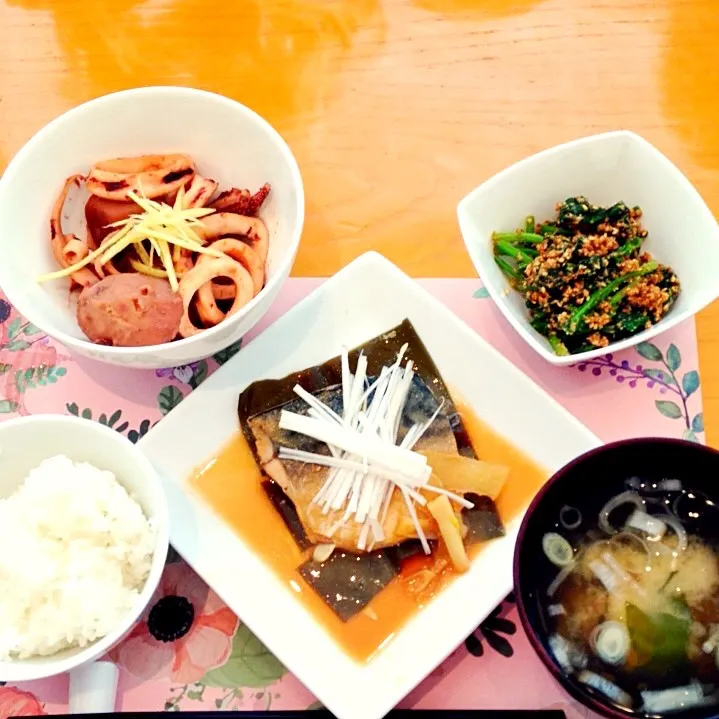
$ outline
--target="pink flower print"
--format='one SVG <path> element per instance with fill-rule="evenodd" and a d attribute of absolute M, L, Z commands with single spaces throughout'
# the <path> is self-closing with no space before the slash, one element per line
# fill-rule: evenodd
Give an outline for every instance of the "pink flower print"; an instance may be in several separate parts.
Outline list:
<path fill-rule="evenodd" d="M 0 719 L 7 719 L 10 717 L 42 715 L 46 713 L 38 700 L 32 693 L 9 686 L 2 686 L 0 689 Z"/>
<path fill-rule="evenodd" d="M 223 664 L 231 653 L 232 639 L 238 626 L 238 619 L 210 588 L 183 562 L 167 565 L 159 588 L 140 621 L 125 640 L 111 652 L 111 658 L 138 679 L 170 678 L 174 682 L 185 684 L 198 682 L 206 672 Z"/>

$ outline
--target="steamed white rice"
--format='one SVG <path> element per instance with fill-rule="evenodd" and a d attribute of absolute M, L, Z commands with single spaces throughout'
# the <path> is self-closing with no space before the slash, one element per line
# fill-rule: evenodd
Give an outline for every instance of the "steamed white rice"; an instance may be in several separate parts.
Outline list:
<path fill-rule="evenodd" d="M 17 659 L 53 654 L 68 647 L 84 646 L 110 633 L 133 607 L 149 573 L 155 541 L 155 530 L 136 500 L 132 498 L 111 472 L 101 470 L 87 463 L 76 463 L 64 456 L 55 456 L 44 461 L 30 473 L 21 486 L 11 497 L 0 500 L 0 660 Z"/>

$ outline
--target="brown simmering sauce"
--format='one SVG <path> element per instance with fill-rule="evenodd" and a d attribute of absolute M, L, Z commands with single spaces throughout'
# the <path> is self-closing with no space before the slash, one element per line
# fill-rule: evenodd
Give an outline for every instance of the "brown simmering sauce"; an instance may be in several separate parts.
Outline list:
<path fill-rule="evenodd" d="M 387 644 L 406 621 L 455 576 L 441 550 L 431 557 L 417 556 L 403 563 L 400 575 L 375 597 L 365 609 L 346 622 L 341 621 L 316 593 L 303 580 L 297 569 L 307 559 L 307 552 L 301 552 L 288 529 L 261 487 L 262 475 L 242 434 L 239 430 L 232 440 L 190 479 L 191 485 L 255 552 L 265 560 L 349 655 L 361 662 L 367 661 Z M 547 478 L 548 472 L 537 465 L 520 450 L 495 432 L 465 405 L 456 403 L 472 445 L 480 459 L 510 467 L 510 476 L 496 503 L 502 520 L 506 524 L 524 508 Z M 479 544 L 474 553 L 482 550 Z"/>

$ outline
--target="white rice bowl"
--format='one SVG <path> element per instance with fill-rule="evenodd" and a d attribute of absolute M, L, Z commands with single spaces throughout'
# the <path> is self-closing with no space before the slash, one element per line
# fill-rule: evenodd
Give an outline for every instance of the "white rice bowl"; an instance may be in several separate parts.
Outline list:
<path fill-rule="evenodd" d="M 157 530 L 144 514 L 141 506 L 117 480 L 112 472 L 102 470 L 86 462 L 74 462 L 66 456 L 58 455 L 42 461 L 11 496 L 0 500 L 0 546 L 12 549 L 0 553 L 0 661 L 50 655 L 72 647 L 84 647 L 112 632 L 127 614 L 133 610 L 150 572 Z"/>

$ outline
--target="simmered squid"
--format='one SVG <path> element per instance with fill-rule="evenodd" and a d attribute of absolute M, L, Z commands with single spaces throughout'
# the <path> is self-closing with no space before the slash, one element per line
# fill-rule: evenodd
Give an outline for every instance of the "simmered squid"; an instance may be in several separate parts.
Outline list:
<path fill-rule="evenodd" d="M 251 276 L 242 265 L 229 258 L 201 261 L 183 277 L 180 283 L 180 294 L 182 298 L 184 307 L 184 313 L 179 326 L 179 332 L 184 337 L 189 337 L 202 331 L 192 323 L 190 316 L 190 309 L 193 299 L 198 291 L 205 288 L 209 289 L 209 297 L 207 303 L 197 303 L 197 311 L 201 321 L 206 324 L 218 324 L 226 317 L 235 313 L 250 301 L 253 296 L 253 288 Z M 231 306 L 225 313 L 218 307 L 212 294 L 212 281 L 219 277 L 225 277 L 231 280 L 235 288 L 235 295 Z"/>
<path fill-rule="evenodd" d="M 270 234 L 257 213 L 271 191 L 267 183 L 254 194 L 247 189 L 231 188 L 216 194 L 219 183 L 198 173 L 191 157 L 179 153 L 114 159 L 95 163 L 86 176 L 75 175 L 67 179 L 54 207 L 50 221 L 52 254 L 61 269 L 38 278 L 40 282 L 63 278 L 71 279 L 71 289 L 79 286 L 82 315 L 81 329 L 102 326 L 101 341 L 95 331 L 85 331 L 91 341 L 118 346 L 158 344 L 158 333 L 150 331 L 154 320 L 165 322 L 163 337 L 186 338 L 207 330 L 247 305 L 264 287 Z M 91 194 L 85 205 L 86 238 L 62 232 L 62 215 L 69 192 L 74 185 L 83 186 Z M 169 313 L 175 325 L 168 327 L 167 301 L 158 302 L 157 282 L 166 282 L 168 291 L 176 295 L 183 314 Z M 143 327 L 129 328 L 142 306 Z M 86 290 L 102 281 L 101 291 L 91 293 Z M 137 278 L 131 282 L 125 281 L 130 274 Z"/>

